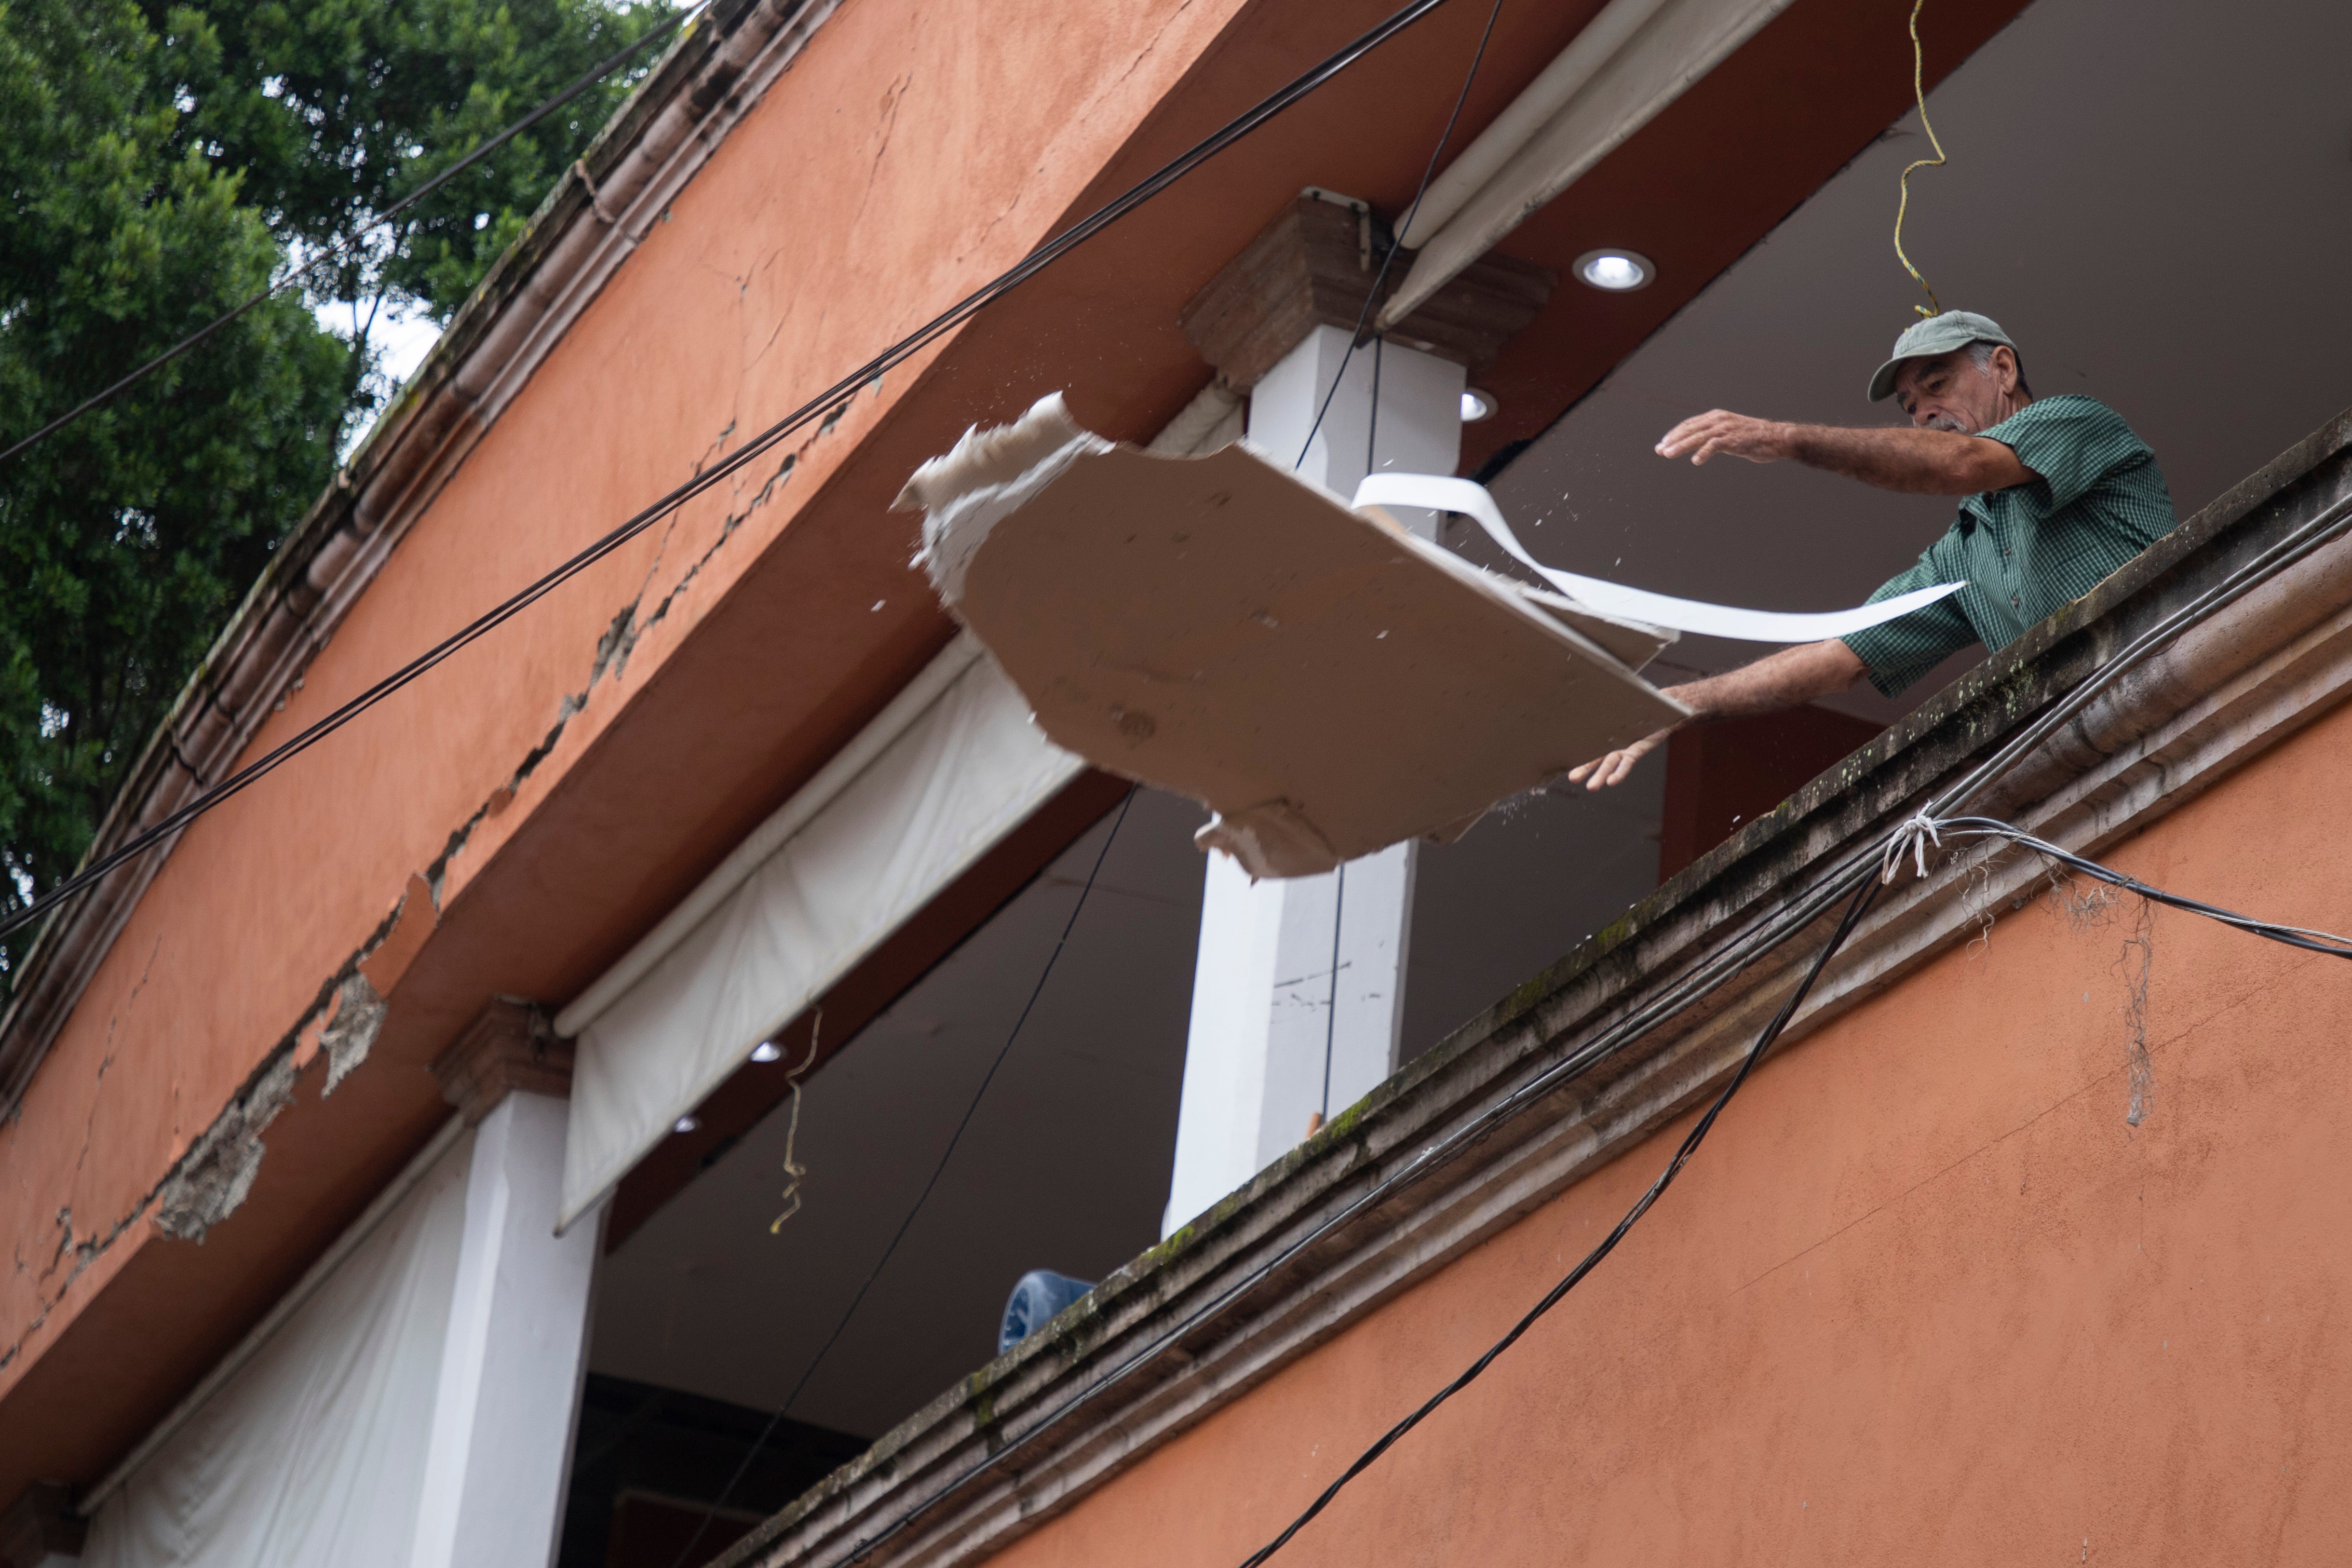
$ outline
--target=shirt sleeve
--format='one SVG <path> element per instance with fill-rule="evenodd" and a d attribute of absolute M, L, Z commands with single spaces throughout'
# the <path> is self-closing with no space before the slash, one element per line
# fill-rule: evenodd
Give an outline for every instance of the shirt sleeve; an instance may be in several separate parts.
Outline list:
<path fill-rule="evenodd" d="M 1975 589 L 1967 588 L 1931 604 L 1841 638 L 1864 664 L 1874 688 L 1892 698 L 1925 676 L 1952 654 L 1980 641 L 1959 605 L 1959 599 Z M 1866 602 L 1876 603 L 1906 593 L 1965 578 L 1965 574 L 1945 570 L 1936 560 L 1933 545 L 1913 567 L 1887 581 Z"/>
<path fill-rule="evenodd" d="M 2064 395 L 2037 401 L 1982 434 L 2010 447 L 2021 463 L 2038 477 L 2037 510 L 2045 517 L 2082 498 L 2113 470 L 2146 458 L 2146 449 L 2119 414 L 2088 396 Z"/>

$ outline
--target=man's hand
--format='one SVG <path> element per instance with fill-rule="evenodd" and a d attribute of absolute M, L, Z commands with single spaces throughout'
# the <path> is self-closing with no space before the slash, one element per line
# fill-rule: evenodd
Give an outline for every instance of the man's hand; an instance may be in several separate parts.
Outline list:
<path fill-rule="evenodd" d="M 1566 776 L 1569 784 L 1584 783 L 1589 791 L 1595 791 L 1622 783 L 1640 760 L 1668 739 L 1675 727 L 1669 727 L 1570 770 Z"/>
<path fill-rule="evenodd" d="M 1864 676 L 1867 668 L 1843 640 L 1832 639 L 1788 647 L 1727 674 L 1663 689 L 1664 694 L 1691 710 L 1693 720 L 1761 713 L 1792 707 L 1851 687 Z M 1565 776 L 1569 783 L 1583 783 L 1590 791 L 1621 784 L 1642 759 L 1662 744 L 1679 725 L 1663 730 L 1570 770 Z"/>
<path fill-rule="evenodd" d="M 1760 419 L 1718 409 L 1682 421 L 1656 445 L 1656 453 L 1670 459 L 1689 455 L 1693 465 L 1702 465 L 1718 453 L 1760 463 L 1787 459 L 1797 456 L 1792 437 L 1796 427 L 1784 423 Z"/>

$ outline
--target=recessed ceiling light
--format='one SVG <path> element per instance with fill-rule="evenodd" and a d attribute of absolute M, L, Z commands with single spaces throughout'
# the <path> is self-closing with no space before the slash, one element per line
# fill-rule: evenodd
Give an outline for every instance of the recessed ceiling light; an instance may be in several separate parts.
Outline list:
<path fill-rule="evenodd" d="M 674 1132 L 680 1134 L 689 1133 L 697 1130 L 699 1125 L 698 1119 L 690 1114 L 678 1117 L 674 1124 Z"/>
<path fill-rule="evenodd" d="M 1589 286 L 1606 291 L 1619 292 L 1634 290 L 1647 286 L 1655 278 L 1655 265 L 1641 254 L 1620 248 L 1610 247 L 1591 251 L 1579 258 L 1573 265 L 1574 276 Z"/>
<path fill-rule="evenodd" d="M 1490 417 L 1499 409 L 1498 402 L 1492 393 L 1473 387 L 1465 389 L 1461 395 L 1460 416 L 1464 423 L 1476 423 Z"/>
<path fill-rule="evenodd" d="M 756 1063 L 772 1063 L 781 1058 L 782 1051 L 773 1041 L 763 1041 L 753 1047 L 750 1059 Z"/>

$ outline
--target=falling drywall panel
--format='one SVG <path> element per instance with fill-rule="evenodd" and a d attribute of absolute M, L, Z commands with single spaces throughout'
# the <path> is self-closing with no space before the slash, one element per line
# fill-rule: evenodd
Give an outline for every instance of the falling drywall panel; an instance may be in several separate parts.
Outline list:
<path fill-rule="evenodd" d="M 1101 441 L 1071 425 L 1055 399 L 1004 430 L 978 434 L 910 481 L 905 503 L 927 508 L 926 562 L 944 597 L 995 656 L 1052 740 L 1103 768 L 1200 800 L 1219 814 L 1201 839 L 1234 854 L 1255 876 L 1306 876 L 1407 838 L 1456 834 L 1492 805 L 1685 714 L 1619 659 L 1512 584 L 1411 535 L 1374 510 L 1359 512 L 1239 446 L 1202 457 L 1169 458 Z M 1609 628 L 1625 651 L 1645 659 L 1661 639 L 1644 628 Z"/>

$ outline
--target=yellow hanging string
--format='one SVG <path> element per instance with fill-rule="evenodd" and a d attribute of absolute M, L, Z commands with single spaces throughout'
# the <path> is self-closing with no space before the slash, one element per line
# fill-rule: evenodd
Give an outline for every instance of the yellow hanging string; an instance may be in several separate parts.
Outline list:
<path fill-rule="evenodd" d="M 786 1206 L 771 1226 L 771 1235 L 779 1235 L 782 1226 L 797 1214 L 803 1205 L 799 1189 L 808 1171 L 795 1161 L 794 1152 L 801 1105 L 801 1077 L 814 1065 L 817 1053 L 823 1007 L 818 1006 L 813 1018 L 807 1056 L 799 1067 L 789 1070 L 787 1077 L 793 1100 L 782 1167 L 791 1179 L 780 1196 Z"/>
<path fill-rule="evenodd" d="M 1906 269 L 1928 297 L 1928 306 L 1914 307 L 1924 319 L 1940 314 L 1941 305 L 1933 289 L 1905 252 L 1903 245 L 1903 225 L 1907 207 L 1907 182 L 1911 174 L 1924 167 L 1942 167 L 1948 161 L 1927 114 L 1924 94 L 1924 64 L 1917 23 L 1925 0 L 1915 0 L 1908 27 L 1914 50 L 1915 94 L 1921 121 L 1936 154 L 1931 158 L 1915 161 L 1903 171 L 1900 182 L 1901 193 L 1894 237 L 1895 249 Z"/>

